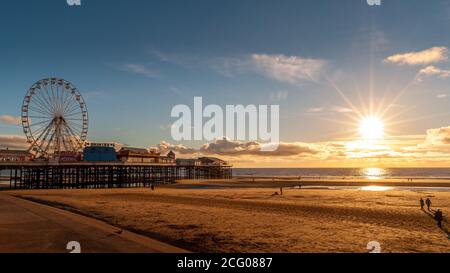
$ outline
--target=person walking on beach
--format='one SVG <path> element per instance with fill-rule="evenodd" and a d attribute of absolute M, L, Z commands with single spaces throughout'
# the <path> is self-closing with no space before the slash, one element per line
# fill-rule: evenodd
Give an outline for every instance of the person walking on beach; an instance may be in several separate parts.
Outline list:
<path fill-rule="evenodd" d="M 280 195 L 283 195 L 283 189 L 284 188 L 280 187 Z"/>
<path fill-rule="evenodd" d="M 151 189 L 153 192 L 155 188 L 153 182 L 151 185 Z"/>
<path fill-rule="evenodd" d="M 442 224 L 443 216 L 442 211 L 439 209 L 438 209 L 435 214 L 435 219 L 437 222 L 439 228 L 442 228 Z"/>
<path fill-rule="evenodd" d="M 422 197 L 420 200 L 420 205 L 422 210 L 424 210 L 425 203 Z"/>
<path fill-rule="evenodd" d="M 431 206 L 432 202 L 430 198 L 427 198 L 426 203 L 427 207 L 429 211 L 431 210 Z"/>

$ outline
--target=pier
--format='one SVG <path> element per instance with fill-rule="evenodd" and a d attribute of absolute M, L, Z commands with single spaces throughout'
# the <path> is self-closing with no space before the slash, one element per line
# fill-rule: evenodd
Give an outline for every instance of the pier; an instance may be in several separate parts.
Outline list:
<path fill-rule="evenodd" d="M 10 162 L 0 163 L 0 172 L 3 173 L 2 180 L 9 182 L 9 189 L 84 189 L 117 188 L 149 187 L 153 184 L 169 184 L 174 183 L 178 180 L 189 179 L 228 179 L 232 178 L 232 167 L 227 165 L 213 166 L 206 165 L 196 166 L 187 166 L 172 164 L 154 164 L 113 162 L 109 163 L 94 163 L 80 162 L 74 163 L 22 162 L 18 163 Z"/>

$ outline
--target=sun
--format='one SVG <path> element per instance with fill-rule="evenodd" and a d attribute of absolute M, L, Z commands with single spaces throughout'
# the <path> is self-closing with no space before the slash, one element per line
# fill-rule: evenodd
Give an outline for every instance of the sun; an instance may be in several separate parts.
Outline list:
<path fill-rule="evenodd" d="M 374 140 L 383 138 L 384 134 L 384 125 L 383 121 L 379 118 L 374 116 L 373 116 L 362 118 L 359 125 L 359 132 L 361 137 L 366 140 Z"/>

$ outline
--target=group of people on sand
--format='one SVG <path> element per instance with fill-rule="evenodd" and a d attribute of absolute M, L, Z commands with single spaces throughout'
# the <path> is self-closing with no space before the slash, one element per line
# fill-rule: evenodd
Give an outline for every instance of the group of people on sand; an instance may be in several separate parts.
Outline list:
<path fill-rule="evenodd" d="M 433 212 L 434 212 L 434 218 L 437 222 L 439 228 L 442 228 L 443 214 L 441 210 L 439 208 L 437 211 L 433 211 L 431 208 L 432 202 L 430 198 L 428 198 L 424 201 L 423 197 L 422 199 L 421 197 L 420 202 L 421 208 L 423 211 L 426 204 L 428 211 Z"/>

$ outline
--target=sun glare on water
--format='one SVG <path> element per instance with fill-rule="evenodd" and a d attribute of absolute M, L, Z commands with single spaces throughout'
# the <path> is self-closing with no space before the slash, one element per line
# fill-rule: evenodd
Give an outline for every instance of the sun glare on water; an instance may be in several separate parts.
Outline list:
<path fill-rule="evenodd" d="M 388 191 L 393 189 L 392 187 L 380 186 L 364 186 L 366 187 L 361 187 L 361 190 L 364 191 Z"/>
<path fill-rule="evenodd" d="M 384 124 L 380 118 L 371 116 L 373 117 L 366 117 L 361 120 L 359 126 L 359 132 L 361 137 L 366 140 L 374 140 L 383 138 L 384 134 Z"/>

